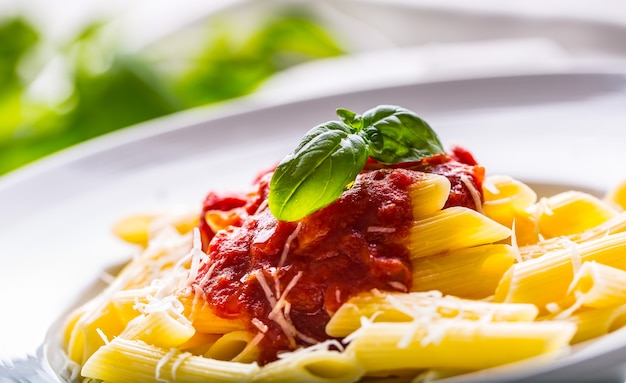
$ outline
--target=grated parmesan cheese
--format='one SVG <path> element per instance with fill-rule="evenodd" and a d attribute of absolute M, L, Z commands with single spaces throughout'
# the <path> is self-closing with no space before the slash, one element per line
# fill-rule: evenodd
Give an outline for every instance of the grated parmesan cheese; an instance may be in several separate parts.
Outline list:
<path fill-rule="evenodd" d="M 496 195 L 500 194 L 500 190 L 497 187 L 489 177 L 487 177 L 483 182 L 483 187 L 492 194 Z"/>
<path fill-rule="evenodd" d="M 266 333 L 268 330 L 268 326 L 259 319 L 255 317 L 256 318 L 252 318 L 251 323 L 262 333 Z"/>
<path fill-rule="evenodd" d="M 572 266 L 574 275 L 576 275 L 582 265 L 582 259 L 577 244 L 566 237 L 564 237 L 563 240 L 566 247 L 570 250 L 569 253 L 572 262 Z"/>
<path fill-rule="evenodd" d="M 161 378 L 161 372 L 162 368 L 166 365 L 177 352 L 177 348 L 171 348 L 170 351 L 159 360 L 155 367 L 155 379 L 160 382 L 169 383 L 170 383 L 168 379 Z"/>
<path fill-rule="evenodd" d="M 96 328 L 96 331 L 99 336 L 103 341 L 105 345 L 109 344 L 109 340 L 105 333 L 103 332 L 101 328 Z"/>
<path fill-rule="evenodd" d="M 460 181 L 465 185 L 468 190 L 469 191 L 474 203 L 475 203 L 476 209 L 479 213 L 483 213 L 483 211 L 480 193 L 476 188 L 471 180 L 465 175 L 461 175 L 460 177 Z"/>
<path fill-rule="evenodd" d="M 296 227 L 292 233 L 288 236 L 281 254 L 280 260 L 278 264 L 278 268 L 282 268 L 284 264 L 292 243 L 296 238 L 300 231 L 302 226 L 302 222 L 298 222 L 297 226 Z"/>
<path fill-rule="evenodd" d="M 556 320 L 561 320 L 569 318 L 572 314 L 580 308 L 581 308 L 584 302 L 584 295 L 583 293 L 579 291 L 575 291 L 574 294 L 576 298 L 576 300 L 571 306 L 557 314 L 554 318 Z"/>
<path fill-rule="evenodd" d="M 173 381 L 177 381 L 177 371 L 184 361 L 191 356 L 193 355 L 189 352 L 185 352 L 180 354 L 176 357 L 176 359 L 172 365 L 171 370 L 171 374 Z"/>
<path fill-rule="evenodd" d="M 396 228 L 390 227 L 370 226 L 367 228 L 367 232 L 376 233 L 392 233 L 396 232 Z"/>
<path fill-rule="evenodd" d="M 285 298 L 297 283 L 302 275 L 302 271 L 295 275 L 285 288 L 285 290 L 281 293 L 277 291 L 276 294 L 272 291 L 262 271 L 258 269 L 255 274 L 272 309 L 268 315 L 268 319 L 272 320 L 279 325 L 288 339 L 293 348 L 295 345 L 295 337 L 307 343 L 312 344 L 318 343 L 316 339 L 307 336 L 296 329 L 289 317 L 289 313 L 291 305 Z M 278 278 L 274 277 L 276 285 L 278 291 Z"/>
<path fill-rule="evenodd" d="M 388 284 L 390 286 L 396 290 L 398 291 L 407 292 L 408 290 L 407 286 L 404 284 L 400 282 L 396 281 L 389 281 Z"/>
<path fill-rule="evenodd" d="M 517 263 L 520 263 L 526 260 L 521 254 L 517 240 L 516 233 L 516 222 L 515 217 L 512 222 L 511 233 L 511 245 L 514 251 L 514 255 Z"/>

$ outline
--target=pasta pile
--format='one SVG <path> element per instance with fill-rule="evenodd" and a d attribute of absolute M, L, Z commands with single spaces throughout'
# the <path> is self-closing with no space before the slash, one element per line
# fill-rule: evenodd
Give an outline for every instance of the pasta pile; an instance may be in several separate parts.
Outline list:
<path fill-rule="evenodd" d="M 278 355 L 278 360 L 262 365 L 257 362 L 260 340 L 267 328 L 261 321 L 250 324 L 216 315 L 193 287 L 200 265 L 206 262 L 194 213 L 182 216 L 131 216 L 114 228 L 120 237 L 143 246 L 143 250 L 130 261 L 104 292 L 69 315 L 63 339 L 68 361 L 63 376 L 72 381 L 143 382 L 293 382 L 351 382 L 375 380 L 418 382 L 448 377 L 533 358 L 535 364 L 551 360 L 567 351 L 569 346 L 610 332 L 626 324 L 626 221 L 624 184 L 603 200 L 581 192 L 568 192 L 540 199 L 529 186 L 508 176 L 488 176 L 483 184 L 484 203 L 475 210 L 462 207 L 443 208 L 450 192 L 450 183 L 444 176 L 428 175 L 410 188 L 414 218 L 407 243 L 413 268 L 413 290 L 406 293 L 375 290 L 355 295 L 332 314 L 325 331 L 332 339 Z M 288 289 L 275 293 L 276 303 L 288 307 Z"/>

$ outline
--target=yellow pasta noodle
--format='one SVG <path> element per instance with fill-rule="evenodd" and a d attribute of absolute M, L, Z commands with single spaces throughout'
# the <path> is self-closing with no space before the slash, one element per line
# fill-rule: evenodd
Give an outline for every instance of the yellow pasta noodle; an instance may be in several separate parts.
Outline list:
<path fill-rule="evenodd" d="M 574 334 L 576 326 L 569 322 L 484 322 L 459 319 L 441 319 L 434 322 L 416 320 L 410 323 L 373 323 L 360 328 L 345 351 L 353 356 L 369 371 L 401 369 L 436 368 L 469 370 L 484 369 L 540 355 L 550 357 L 551 353 L 561 349 L 567 345 Z"/>
<path fill-rule="evenodd" d="M 181 382 L 197 382 L 201 381 L 220 382 L 248 382 L 259 367 L 255 364 L 248 364 L 215 360 L 180 352 L 175 349 L 165 349 L 149 345 L 143 342 L 130 340 L 122 338 L 115 338 L 96 352 L 85 364 L 82 370 L 82 375 L 105 381 L 123 383 L 172 381 Z"/>
<path fill-rule="evenodd" d="M 352 298 L 341 307 L 332 317 L 326 327 L 326 331 L 329 335 L 337 337 L 344 337 L 357 330 L 361 325 L 361 319 L 366 318 L 373 322 L 410 322 L 422 314 L 435 314 L 444 318 L 460 317 L 472 320 L 503 321 L 533 321 L 539 312 L 533 304 L 497 304 L 486 302 L 456 298 L 451 296 L 443 296 L 437 291 L 427 293 L 389 293 L 377 292 L 360 294 Z"/>
<path fill-rule="evenodd" d="M 517 254 L 513 247 L 503 244 L 489 244 L 452 250 L 445 253 L 412 259 L 413 271 L 413 291 L 424 291 L 437 290 L 447 294 L 464 298 L 483 299 L 493 295 L 498 284 L 503 275 L 515 262 Z"/>
<path fill-rule="evenodd" d="M 82 364 L 99 348 L 104 345 L 105 341 L 102 336 L 109 338 L 119 335 L 123 331 L 125 324 L 120 319 L 116 311 L 110 303 L 93 302 L 97 304 L 95 304 L 88 310 L 81 313 L 78 318 L 72 320 L 73 326 L 66 346 L 68 351 L 68 358 L 75 363 Z"/>
<path fill-rule="evenodd" d="M 583 243 L 594 239 L 598 239 L 610 234 L 614 234 L 626 231 L 626 212 L 619 212 L 616 216 L 601 224 L 588 229 L 582 232 L 566 236 L 545 239 L 532 244 L 519 247 L 520 257 L 523 259 L 529 259 L 539 257 L 550 251 L 561 250 L 571 248 L 572 242 L 577 243 Z"/>
<path fill-rule="evenodd" d="M 606 193 L 604 200 L 621 210 L 626 210 L 626 180 L 621 182 Z"/>
<path fill-rule="evenodd" d="M 202 298 L 198 299 L 194 294 L 187 294 L 185 295 L 181 295 L 179 298 L 184 307 L 184 314 L 193 322 L 193 326 L 200 332 L 218 334 L 224 334 L 233 331 L 248 329 L 243 322 L 239 320 L 223 318 L 215 314 Z"/>
<path fill-rule="evenodd" d="M 417 219 L 428 216 L 442 209 L 447 201 L 450 191 L 450 182 L 446 177 L 434 174 L 424 173 L 423 178 L 409 187 L 409 193 L 412 203 L 413 217 Z"/>
<path fill-rule="evenodd" d="M 583 307 L 602 308 L 619 305 L 626 302 L 626 271 L 592 261 L 590 262 L 584 262 L 576 274 L 574 279 L 569 288 L 568 293 L 570 300 L 575 301 Z"/>
<path fill-rule="evenodd" d="M 605 222 L 612 218 L 617 214 L 616 210 L 612 208 L 601 200 L 586 193 L 573 191 L 558 194 L 548 198 L 544 198 L 541 202 L 536 205 L 537 223 L 539 231 L 543 237 L 548 238 L 570 235 L 582 232 Z"/>
<path fill-rule="evenodd" d="M 583 243 L 579 245 L 574 244 L 571 248 L 548 253 L 540 257 L 516 264 L 505 274 L 496 291 L 495 300 L 501 302 L 520 302 L 533 303 L 544 309 L 547 304 L 560 301 L 564 298 L 576 272 L 585 261 L 594 261 L 621 269 L 626 269 L 626 259 L 623 255 L 626 250 L 626 233 L 619 233 Z"/>
<path fill-rule="evenodd" d="M 487 177 L 485 181 L 484 194 L 485 202 L 482 207 L 485 215 L 506 226 L 511 227 L 515 218 L 533 205 L 537 199 L 536 193 L 527 185 L 509 176 L 498 175 Z"/>
<path fill-rule="evenodd" d="M 353 359 L 351 355 L 337 351 L 327 349 L 325 344 L 320 344 L 310 349 L 303 349 L 284 355 L 279 359 L 261 368 L 254 378 L 253 382 L 283 382 L 287 383 L 292 382 L 347 383 L 359 381 L 363 373 L 363 367 Z"/>
<path fill-rule="evenodd" d="M 575 324 L 577 329 L 575 334 L 571 341 L 573 345 L 585 341 L 593 339 L 610 333 L 625 326 L 626 324 L 626 305 L 622 305 L 609 307 L 600 309 L 589 309 L 576 312 L 565 319 Z"/>
<path fill-rule="evenodd" d="M 172 312 L 172 310 L 162 310 L 140 315 L 129 322 L 120 336 L 127 339 L 140 340 L 153 345 L 165 348 L 176 347 L 186 342 L 195 334 L 195 330 L 190 321 L 179 313 Z"/>
<path fill-rule="evenodd" d="M 126 217 L 117 222 L 112 229 L 114 234 L 125 241 L 146 247 L 150 239 L 157 232 L 165 227 L 175 227 L 179 233 L 183 234 L 191 232 L 198 223 L 197 212 L 188 212 L 190 213 L 166 214 L 137 214 Z"/>
<path fill-rule="evenodd" d="M 223 335 L 209 348 L 205 355 L 210 358 L 219 360 L 249 363 L 256 361 L 258 356 L 258 350 L 254 342 L 255 338 L 254 334 L 253 334 L 248 331 L 240 330 L 230 332 Z"/>
<path fill-rule="evenodd" d="M 437 254 L 447 251 L 499 241 L 509 237 L 511 233 L 509 229 L 498 223 L 473 210 L 461 207 L 452 207 L 440 211 L 426 218 L 414 222 L 410 230 L 410 236 L 407 246 L 413 259 Z"/>

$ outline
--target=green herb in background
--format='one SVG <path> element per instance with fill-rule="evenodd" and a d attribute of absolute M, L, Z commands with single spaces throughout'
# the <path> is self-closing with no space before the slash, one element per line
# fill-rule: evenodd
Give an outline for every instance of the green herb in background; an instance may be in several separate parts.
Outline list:
<path fill-rule="evenodd" d="M 0 22 L 0 175 L 43 156 L 76 143 L 131 125 L 189 108 L 238 97 L 251 93 L 266 79 L 275 73 L 290 66 L 310 60 L 338 55 L 343 53 L 326 31 L 305 15 L 288 13 L 266 21 L 248 36 L 235 36 L 237 30 L 211 30 L 217 36 L 198 48 L 199 53 L 184 63 L 182 72 L 172 71 L 143 52 L 132 54 L 122 53 L 116 44 L 110 42 L 104 36 L 106 25 L 97 23 L 88 27 L 65 46 L 58 48 L 55 56 L 50 56 L 43 60 L 35 53 L 42 48 L 41 37 L 35 28 L 19 18 Z M 64 70 L 67 92 L 52 100 L 41 100 L 33 90 L 33 81 L 56 59 Z M 31 71 L 20 71 L 24 66 Z"/>

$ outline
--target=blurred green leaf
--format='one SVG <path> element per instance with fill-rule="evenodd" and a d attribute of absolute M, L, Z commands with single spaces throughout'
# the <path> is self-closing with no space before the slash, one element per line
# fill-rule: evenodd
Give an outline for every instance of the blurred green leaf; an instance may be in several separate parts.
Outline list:
<path fill-rule="evenodd" d="M 211 26 L 212 37 L 199 47 L 194 59 L 183 58 L 185 70 L 181 73 L 172 71 L 143 52 L 129 54 L 121 51 L 119 41 L 111 37 L 106 23 L 92 23 L 46 59 L 62 66 L 57 79 L 66 85 L 67 94 L 59 94 L 56 99 L 44 99 L 33 89 L 32 84 L 45 70 L 47 62 L 38 62 L 30 66 L 33 78 L 20 78 L 19 69 L 31 52 L 45 43 L 33 27 L 21 19 L 12 19 L 0 24 L 0 145 L 0 175 L 57 150 L 118 129 L 185 109 L 242 96 L 251 93 L 269 76 L 290 66 L 310 60 L 339 55 L 342 51 L 327 32 L 307 16 L 295 13 L 285 13 L 263 23 L 243 38 L 238 28 Z"/>
<path fill-rule="evenodd" d="M 33 48 L 39 39 L 38 33 L 27 22 L 20 18 L 11 18 L 0 22 L 0 93 L 12 93 L 18 88 L 20 82 L 17 70 L 19 61 Z"/>
<path fill-rule="evenodd" d="M 273 74 L 288 67 L 310 60 L 335 56 L 343 53 L 330 36 L 318 25 L 307 17 L 296 14 L 286 14 L 269 21 L 253 34 L 241 42 L 237 39 L 237 32 L 226 30 L 208 44 L 204 53 L 196 62 L 193 69 L 186 73 L 178 83 L 177 90 L 188 106 L 195 106 L 241 96 L 251 93 L 266 79 Z"/>

